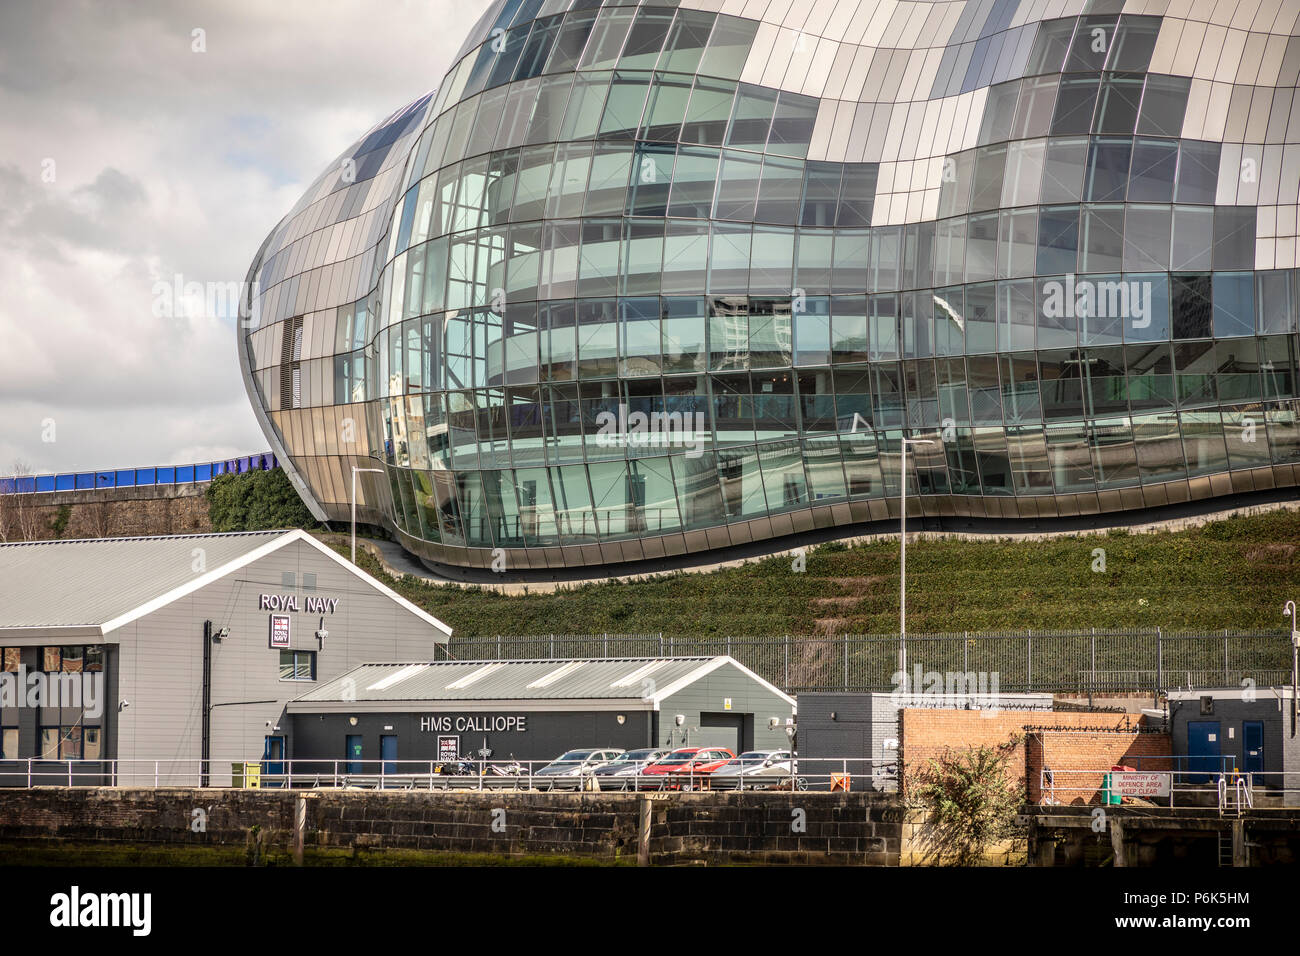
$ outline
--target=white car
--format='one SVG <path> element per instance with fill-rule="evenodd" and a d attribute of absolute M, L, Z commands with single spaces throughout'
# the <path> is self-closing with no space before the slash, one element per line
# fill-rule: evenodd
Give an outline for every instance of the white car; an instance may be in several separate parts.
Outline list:
<path fill-rule="evenodd" d="M 757 750 L 742 753 L 715 770 L 708 779 L 711 789 L 752 789 L 779 785 L 781 778 L 790 778 L 792 752 L 779 750 Z"/>

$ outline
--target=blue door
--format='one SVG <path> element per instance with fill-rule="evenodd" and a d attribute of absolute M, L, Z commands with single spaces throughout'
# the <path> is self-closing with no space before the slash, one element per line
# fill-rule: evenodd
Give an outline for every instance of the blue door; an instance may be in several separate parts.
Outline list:
<path fill-rule="evenodd" d="M 362 772 L 362 766 L 363 744 L 361 735 L 346 735 L 345 755 L 347 759 L 346 772 L 350 774 L 357 774 Z"/>
<path fill-rule="evenodd" d="M 285 753 L 283 736 L 266 736 L 264 743 L 264 748 L 262 773 L 263 777 L 262 787 L 283 786 L 282 781 L 266 780 L 266 776 L 277 776 L 284 773 L 284 762 Z"/>
<path fill-rule="evenodd" d="M 1245 773 L 1262 773 L 1264 769 L 1263 748 L 1263 721 L 1245 721 L 1243 725 L 1243 768 Z"/>
<path fill-rule="evenodd" d="M 381 735 L 380 740 L 380 756 L 383 763 L 383 774 L 397 774 L 397 743 L 398 739 L 396 735 Z"/>
<path fill-rule="evenodd" d="M 1220 755 L 1220 726 L 1218 721 L 1189 721 L 1187 754 L 1188 758 L 1189 781 L 1193 783 L 1204 783 L 1210 781 L 1210 775 L 1220 773 L 1222 766 Z"/>

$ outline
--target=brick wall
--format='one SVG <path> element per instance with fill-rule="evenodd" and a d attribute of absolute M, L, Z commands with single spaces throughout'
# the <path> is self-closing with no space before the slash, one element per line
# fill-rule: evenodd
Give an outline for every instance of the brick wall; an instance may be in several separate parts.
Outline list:
<path fill-rule="evenodd" d="M 999 745 L 1019 737 L 1008 764 L 1030 802 L 1039 802 L 1041 770 L 1097 770 L 1089 774 L 1055 774 L 1057 797 L 1063 803 L 1096 801 L 1105 769 L 1120 763 L 1153 770 L 1169 769 L 1169 761 L 1152 759 L 1172 754 L 1172 743 L 1167 733 L 1139 732 L 1146 720 L 1140 715 L 1131 714 L 905 709 L 902 713 L 902 789 L 906 793 L 908 779 L 947 750 Z M 1028 727 L 1050 729 L 1027 732 Z"/>

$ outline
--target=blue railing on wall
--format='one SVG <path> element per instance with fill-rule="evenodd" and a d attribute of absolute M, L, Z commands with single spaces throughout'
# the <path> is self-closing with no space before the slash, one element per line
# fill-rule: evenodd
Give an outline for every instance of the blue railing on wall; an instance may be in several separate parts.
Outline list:
<path fill-rule="evenodd" d="M 0 494 L 55 492 L 148 486 L 174 486 L 207 482 L 222 474 L 236 474 L 259 470 L 268 471 L 280 467 L 276 457 L 270 451 L 260 454 L 204 463 L 158 466 L 98 471 L 0 478 Z"/>

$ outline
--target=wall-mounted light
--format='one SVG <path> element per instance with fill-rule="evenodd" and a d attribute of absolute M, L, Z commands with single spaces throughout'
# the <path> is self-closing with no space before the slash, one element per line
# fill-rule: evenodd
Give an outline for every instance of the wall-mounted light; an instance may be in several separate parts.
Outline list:
<path fill-rule="evenodd" d="M 623 725 L 625 722 L 625 715 L 620 714 L 616 717 L 618 725 Z"/>
<path fill-rule="evenodd" d="M 350 716 L 348 719 L 350 726 L 356 726 L 358 722 L 357 716 Z"/>

